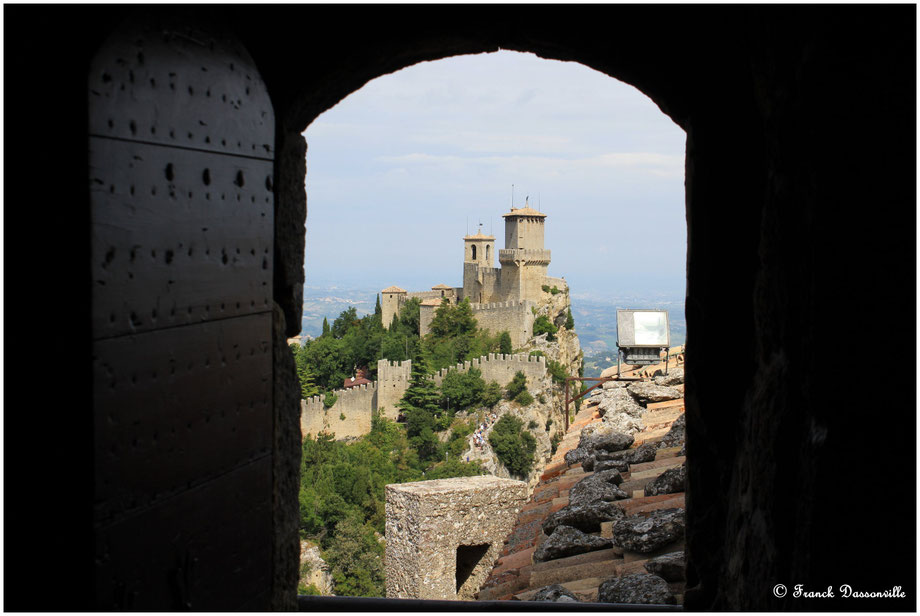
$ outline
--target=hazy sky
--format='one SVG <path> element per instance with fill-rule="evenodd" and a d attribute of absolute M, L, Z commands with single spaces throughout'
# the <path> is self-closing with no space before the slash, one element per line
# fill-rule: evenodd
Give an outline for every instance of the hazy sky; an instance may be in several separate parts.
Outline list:
<path fill-rule="evenodd" d="M 683 296 L 686 258 L 684 183 L 685 133 L 639 90 L 577 63 L 543 60 L 531 54 L 499 52 L 421 63 L 372 81 L 315 120 L 304 133 L 308 143 L 306 184 L 308 204 L 306 262 L 307 285 L 337 282 L 344 286 L 400 286 L 408 290 L 426 290 L 439 283 L 462 285 L 463 236 L 483 223 L 484 232 L 496 235 L 496 249 L 504 247 L 503 213 L 509 211 L 513 192 L 515 208 L 523 206 L 527 195 L 531 206 L 547 214 L 545 244 L 553 253 L 548 275 L 566 278 L 574 294 L 611 295 L 661 293 Z"/>

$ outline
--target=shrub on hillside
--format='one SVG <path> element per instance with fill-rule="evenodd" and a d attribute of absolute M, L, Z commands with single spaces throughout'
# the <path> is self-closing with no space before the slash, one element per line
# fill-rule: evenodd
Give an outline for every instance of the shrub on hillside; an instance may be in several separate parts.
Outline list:
<path fill-rule="evenodd" d="M 486 386 L 481 396 L 481 404 L 490 408 L 491 408 L 501 400 L 502 394 L 502 388 L 497 382 L 491 381 Z"/>
<path fill-rule="evenodd" d="M 514 399 L 515 402 L 522 406 L 527 406 L 533 403 L 534 399 L 532 395 L 525 389 L 518 394 Z"/>
<path fill-rule="evenodd" d="M 507 385 L 506 389 L 509 399 L 515 399 L 520 393 L 526 389 L 526 377 L 522 371 L 518 371 Z"/>
<path fill-rule="evenodd" d="M 538 336 L 545 333 L 547 334 L 547 341 L 555 341 L 555 335 L 559 329 L 548 319 L 547 315 L 541 315 L 536 318 L 533 324 L 533 336 Z"/>
<path fill-rule="evenodd" d="M 489 437 L 489 442 L 498 459 L 508 470 L 512 474 L 523 478 L 532 467 L 536 448 L 535 438 L 530 433 L 523 429 L 523 422 L 519 418 L 506 414 L 499 419 L 491 430 Z"/>

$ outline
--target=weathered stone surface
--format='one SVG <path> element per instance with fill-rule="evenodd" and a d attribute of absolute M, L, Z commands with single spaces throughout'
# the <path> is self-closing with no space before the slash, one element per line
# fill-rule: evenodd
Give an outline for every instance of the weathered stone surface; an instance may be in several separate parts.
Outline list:
<path fill-rule="evenodd" d="M 685 444 L 686 432 L 685 428 L 686 424 L 686 414 L 681 414 L 672 424 L 670 429 L 658 443 L 659 448 L 670 447 Z"/>
<path fill-rule="evenodd" d="M 552 584 L 536 590 L 537 591 L 530 600 L 535 601 L 564 602 L 577 602 L 578 600 L 575 595 L 559 584 Z"/>
<path fill-rule="evenodd" d="M 485 475 L 481 476 L 386 485 L 386 594 L 392 598 L 472 599 L 490 572 L 501 551 L 503 542 L 511 531 L 518 513 L 527 499 L 527 483 Z M 465 569 L 458 571 L 458 560 Z M 534 533 L 542 532 L 537 525 Z"/>
<path fill-rule="evenodd" d="M 623 480 L 618 470 L 610 469 L 592 474 L 578 482 L 569 491 L 569 505 L 577 505 L 586 504 L 597 501 L 611 501 L 623 499 L 628 497 L 627 493 L 617 487 Z"/>
<path fill-rule="evenodd" d="M 659 604 L 676 604 L 675 598 L 669 589 L 666 581 L 657 575 L 640 573 L 607 580 L 600 585 L 598 595 L 598 601 L 605 603 Z"/>
<path fill-rule="evenodd" d="M 677 467 L 669 469 L 648 483 L 644 489 L 646 496 L 652 496 L 685 491 L 686 479 L 686 463 Z"/>
<path fill-rule="evenodd" d="M 668 544 L 683 538 L 685 529 L 684 509 L 673 508 L 655 511 L 649 515 L 633 515 L 618 521 L 613 527 L 613 541 L 616 546 L 632 552 L 648 553 Z"/>
<path fill-rule="evenodd" d="M 590 456 L 590 450 L 583 448 L 577 447 L 565 453 L 564 460 L 569 464 L 576 464 L 582 462 Z"/>
<path fill-rule="evenodd" d="M 637 418 L 625 413 L 615 414 L 608 414 L 603 417 L 603 423 L 616 431 L 621 433 L 634 435 L 644 430 L 645 426 L 641 418 Z"/>
<path fill-rule="evenodd" d="M 598 451 L 593 454 L 597 462 L 612 460 L 617 460 L 626 462 L 630 464 L 635 464 L 647 462 L 655 460 L 658 449 L 657 444 L 648 443 L 644 443 L 637 448 L 618 451 Z"/>
<path fill-rule="evenodd" d="M 586 429 L 582 431 L 577 448 L 583 448 L 589 451 L 595 450 L 616 451 L 626 449 L 633 444 L 634 439 L 631 435 L 619 433 L 602 423 L 593 425 L 591 430 Z"/>
<path fill-rule="evenodd" d="M 601 522 L 610 521 L 616 521 L 625 517 L 624 511 L 612 502 L 601 500 L 583 504 L 571 504 L 547 517 L 542 524 L 543 531 L 548 535 L 552 534 L 555 528 L 561 525 L 571 526 L 585 532 L 599 532 Z"/>
<path fill-rule="evenodd" d="M 610 539 L 584 533 L 573 527 L 560 525 L 555 528 L 553 532 L 537 549 L 534 554 L 534 563 L 542 562 L 572 555 L 609 548 L 612 544 Z"/>
<path fill-rule="evenodd" d="M 669 368 L 668 374 L 654 377 L 653 381 L 658 385 L 664 386 L 668 386 L 668 387 L 684 383 L 684 370 L 683 365 Z"/>
<path fill-rule="evenodd" d="M 626 414 L 638 419 L 645 411 L 644 407 L 638 404 L 635 399 L 629 392 L 628 387 L 606 390 L 598 408 L 605 413 L 604 417 L 620 414 Z"/>
<path fill-rule="evenodd" d="M 684 551 L 679 551 L 666 554 L 650 559 L 645 563 L 645 567 L 648 572 L 652 574 L 657 575 L 668 582 L 679 582 L 685 580 L 685 558 Z"/>
<path fill-rule="evenodd" d="M 626 390 L 637 399 L 640 404 L 646 404 L 650 402 L 660 402 L 682 398 L 684 394 L 673 387 L 668 387 L 645 381 L 631 383 Z"/>
<path fill-rule="evenodd" d="M 604 461 L 595 462 L 594 469 L 595 472 L 599 472 L 612 469 L 616 470 L 620 472 L 625 472 L 629 470 L 629 462 L 621 460 L 602 460 Z"/>

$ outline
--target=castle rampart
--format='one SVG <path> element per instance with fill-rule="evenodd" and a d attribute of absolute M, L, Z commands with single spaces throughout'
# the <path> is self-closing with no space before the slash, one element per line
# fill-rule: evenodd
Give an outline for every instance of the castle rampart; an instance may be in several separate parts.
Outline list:
<path fill-rule="evenodd" d="M 303 436 L 310 435 L 314 436 L 323 431 L 334 434 L 337 439 L 361 436 L 370 432 L 372 415 L 383 408 L 385 417 L 394 420 L 398 417 L 399 411 L 396 405 L 402 398 L 411 381 L 411 360 L 391 362 L 386 360 L 378 360 L 378 381 L 369 384 L 333 391 L 338 398 L 333 406 L 326 409 L 324 403 L 325 396 L 315 396 L 301 402 L 301 428 Z M 524 354 L 505 355 L 492 353 L 442 370 L 431 377 L 439 387 L 449 370 L 467 371 L 471 368 L 479 369 L 485 382 L 495 381 L 504 388 L 519 370 L 525 374 L 530 390 L 546 375 L 545 357 L 531 356 Z"/>
<path fill-rule="evenodd" d="M 329 409 L 325 408 L 325 395 L 314 396 L 307 400 L 301 400 L 301 426 L 302 436 L 309 434 L 314 436 L 322 431 L 335 434 L 337 439 L 361 436 L 370 432 L 372 415 L 377 406 L 377 382 L 344 389 L 337 389 L 332 392 L 338 399 Z"/>

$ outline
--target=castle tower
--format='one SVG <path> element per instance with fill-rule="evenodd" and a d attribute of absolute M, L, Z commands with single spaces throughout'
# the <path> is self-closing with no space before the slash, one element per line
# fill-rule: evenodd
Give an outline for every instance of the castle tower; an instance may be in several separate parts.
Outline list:
<path fill-rule="evenodd" d="M 405 302 L 407 297 L 407 291 L 396 286 L 391 286 L 381 291 L 381 314 L 382 324 L 385 329 L 389 329 L 390 324 L 392 323 L 393 317 L 399 314 L 399 310 Z"/>
<path fill-rule="evenodd" d="M 547 215 L 531 208 L 526 203 L 524 208 L 512 208 L 510 212 L 502 215 L 505 220 L 505 248 L 499 251 L 499 259 L 501 266 L 501 289 L 504 299 L 509 300 L 538 299 L 551 257 L 549 250 L 544 249 L 544 222 Z"/>
<path fill-rule="evenodd" d="M 494 272 L 494 250 L 495 236 L 483 234 L 481 229 L 474 235 L 468 235 L 464 237 L 463 297 L 468 298 L 473 303 L 493 301 L 492 294 L 492 285 L 489 284 L 489 280 L 483 280 L 484 273 L 488 279 L 488 273 Z"/>

